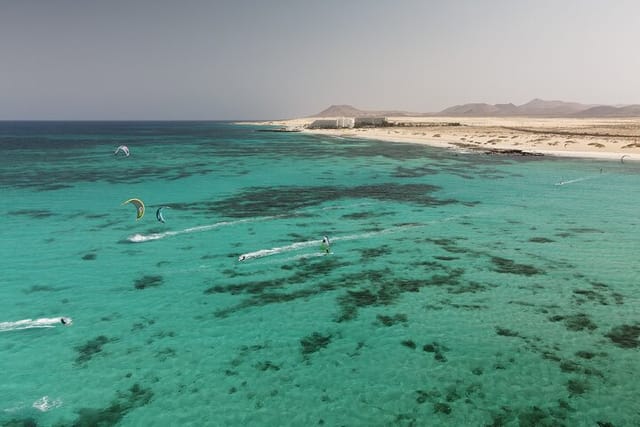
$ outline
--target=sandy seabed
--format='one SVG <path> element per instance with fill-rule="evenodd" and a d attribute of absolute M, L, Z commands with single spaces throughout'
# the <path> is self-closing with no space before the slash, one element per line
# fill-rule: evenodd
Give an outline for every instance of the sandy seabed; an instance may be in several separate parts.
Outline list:
<path fill-rule="evenodd" d="M 316 119 L 308 118 L 261 122 L 261 124 L 282 126 L 290 130 L 300 130 L 308 133 L 321 134 L 339 137 L 356 137 L 410 143 L 418 143 L 462 150 L 520 150 L 524 152 L 560 156 L 611 159 L 621 159 L 624 155 L 624 161 L 640 161 L 640 117 L 634 118 L 545 118 L 523 117 L 387 117 L 391 127 L 340 129 L 310 129 L 306 127 Z"/>

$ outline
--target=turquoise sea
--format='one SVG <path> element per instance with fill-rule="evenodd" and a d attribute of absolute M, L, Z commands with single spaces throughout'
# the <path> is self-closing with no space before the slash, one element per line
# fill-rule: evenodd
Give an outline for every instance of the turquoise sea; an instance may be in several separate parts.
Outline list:
<path fill-rule="evenodd" d="M 1 122 L 0 127 L 0 268 L 0 426 L 623 426 L 640 425 L 640 262 L 640 164 L 631 162 L 505 156 L 457 152 L 416 145 L 261 131 L 260 127 L 216 122 Z M 144 200 L 147 213 L 137 221 L 135 206 L 121 203 L 131 198 Z M 331 241 L 330 254 L 323 253 L 319 243 L 325 234 Z M 113 155 L 117 146 L 128 145 L 131 156 Z M 156 209 L 163 206 L 164 223 L 155 220 Z M 63 316 L 74 320 L 68 328 L 56 320 Z"/>

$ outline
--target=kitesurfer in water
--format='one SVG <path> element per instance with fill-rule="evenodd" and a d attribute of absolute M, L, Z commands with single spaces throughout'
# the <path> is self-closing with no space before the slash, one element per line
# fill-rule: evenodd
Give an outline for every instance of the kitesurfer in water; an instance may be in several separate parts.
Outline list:
<path fill-rule="evenodd" d="M 70 318 L 61 317 L 60 320 L 61 324 L 65 326 L 70 326 L 72 322 Z"/>
<path fill-rule="evenodd" d="M 246 258 L 246 256 L 245 255 L 241 255 L 238 260 L 240 261 L 244 261 Z"/>
<path fill-rule="evenodd" d="M 330 243 L 328 237 L 325 235 L 322 240 L 321 247 L 324 252 L 328 254 L 330 251 Z"/>

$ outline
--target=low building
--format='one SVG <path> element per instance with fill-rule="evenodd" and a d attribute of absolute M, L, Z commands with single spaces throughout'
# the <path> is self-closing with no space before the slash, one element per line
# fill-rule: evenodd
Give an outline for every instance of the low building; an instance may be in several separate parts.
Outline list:
<path fill-rule="evenodd" d="M 386 117 L 357 117 L 354 121 L 354 127 L 358 128 L 369 127 L 382 127 L 391 126 L 391 124 Z"/>
<path fill-rule="evenodd" d="M 318 119 L 309 124 L 308 127 L 310 129 L 329 129 L 350 128 L 354 127 L 354 118 L 340 117 L 342 118 L 328 119 Z"/>

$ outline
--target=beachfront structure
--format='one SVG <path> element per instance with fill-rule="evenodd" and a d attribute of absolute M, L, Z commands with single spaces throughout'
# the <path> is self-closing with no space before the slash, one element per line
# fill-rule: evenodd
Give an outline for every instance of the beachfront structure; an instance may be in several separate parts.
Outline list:
<path fill-rule="evenodd" d="M 342 117 L 334 119 L 319 119 L 315 121 L 308 125 L 308 128 L 313 129 L 329 129 L 350 128 L 354 128 L 354 118 Z"/>
<path fill-rule="evenodd" d="M 386 117 L 357 117 L 354 121 L 354 127 L 358 128 L 367 127 L 380 127 L 391 126 L 391 124 Z"/>

